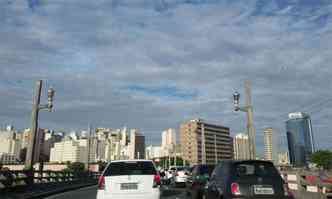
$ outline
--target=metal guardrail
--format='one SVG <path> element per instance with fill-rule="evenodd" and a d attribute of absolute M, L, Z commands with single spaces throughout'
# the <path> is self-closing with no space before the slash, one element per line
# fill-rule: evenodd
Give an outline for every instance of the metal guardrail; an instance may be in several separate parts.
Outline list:
<path fill-rule="evenodd" d="M 18 187 L 22 187 L 34 184 L 56 183 L 67 182 L 77 181 L 82 182 L 97 181 L 98 177 L 99 177 L 99 173 L 93 172 L 83 172 L 77 173 L 79 172 L 57 171 L 32 171 L 34 172 L 28 171 L 0 171 L 0 191 L 11 189 Z"/>
<path fill-rule="evenodd" d="M 332 198 L 332 183 L 330 183 L 326 181 L 321 179 L 318 173 L 307 171 L 283 171 L 282 170 L 281 175 L 285 181 L 288 185 L 289 189 L 294 193 L 296 199 L 297 198 L 304 198 L 304 197 L 321 199 L 322 198 Z"/>

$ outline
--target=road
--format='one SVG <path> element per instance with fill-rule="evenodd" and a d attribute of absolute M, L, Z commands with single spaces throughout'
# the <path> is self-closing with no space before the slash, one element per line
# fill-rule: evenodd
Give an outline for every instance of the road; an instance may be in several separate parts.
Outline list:
<path fill-rule="evenodd" d="M 91 186 L 93 187 L 89 187 L 76 190 L 48 197 L 47 199 L 77 199 L 81 198 L 88 199 L 95 199 L 96 197 L 97 186 Z M 178 189 L 170 188 L 166 187 L 166 189 L 163 193 L 163 195 L 161 199 L 186 199 L 184 189 L 182 189 L 176 188 Z"/>

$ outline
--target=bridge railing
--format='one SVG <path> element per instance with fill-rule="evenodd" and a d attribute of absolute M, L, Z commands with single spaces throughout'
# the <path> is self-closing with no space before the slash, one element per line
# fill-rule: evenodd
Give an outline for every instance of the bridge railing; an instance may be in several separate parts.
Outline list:
<path fill-rule="evenodd" d="M 99 176 L 99 173 L 93 172 L 80 172 L 58 171 L 29 171 L 23 170 L 21 171 L 0 171 L 0 191 L 2 191 L 18 187 L 22 187 L 34 184 L 58 183 L 65 182 L 71 182 L 75 181 L 80 182 L 96 182 Z"/>
<path fill-rule="evenodd" d="M 308 198 L 313 199 L 318 198 L 316 199 L 327 198 L 332 198 L 332 181 L 321 179 L 321 178 L 317 172 L 307 171 L 303 171 L 299 170 L 299 171 L 294 170 L 292 171 L 285 171 L 281 172 L 281 174 L 283 178 L 288 185 L 289 189 L 294 193 L 295 198 L 302 198 L 300 199 Z"/>

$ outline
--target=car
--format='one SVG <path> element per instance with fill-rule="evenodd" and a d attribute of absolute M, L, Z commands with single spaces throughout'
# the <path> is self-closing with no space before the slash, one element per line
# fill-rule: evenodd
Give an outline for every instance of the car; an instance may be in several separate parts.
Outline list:
<path fill-rule="evenodd" d="M 189 174 L 189 168 L 181 166 L 176 166 L 174 167 L 170 167 L 170 169 L 172 172 L 171 184 L 176 187 L 180 187 L 178 186 L 182 185 L 182 187 L 185 187 L 185 182 L 186 184 Z"/>
<path fill-rule="evenodd" d="M 161 179 L 158 173 L 154 164 L 151 160 L 121 160 L 110 162 L 105 169 L 99 179 L 97 195 L 96 199 L 160 199 L 161 191 L 160 192 Z"/>
<path fill-rule="evenodd" d="M 211 174 L 215 166 L 216 165 L 211 165 L 202 164 L 198 165 L 195 165 L 192 169 L 191 175 L 189 176 L 187 181 L 186 184 L 186 192 L 189 197 L 190 195 L 192 199 L 201 199 L 203 195 L 204 189 L 205 186 L 208 181 Z"/>
<path fill-rule="evenodd" d="M 289 190 L 287 185 L 282 178 L 272 162 L 259 160 L 222 160 L 216 167 L 212 173 L 209 181 L 204 189 L 203 198 L 206 199 L 231 199 L 238 198 L 253 199 L 257 198 L 266 199 L 292 199 L 293 197 Z"/>

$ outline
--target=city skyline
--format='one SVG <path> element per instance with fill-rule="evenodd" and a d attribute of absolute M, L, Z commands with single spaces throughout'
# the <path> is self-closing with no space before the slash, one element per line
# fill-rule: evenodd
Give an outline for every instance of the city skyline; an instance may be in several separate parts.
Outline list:
<path fill-rule="evenodd" d="M 86 129 L 90 122 L 98 126 L 120 127 L 125 125 L 139 128 L 147 137 L 147 143 L 160 143 L 160 131 L 169 128 L 179 129 L 181 122 L 194 118 L 203 118 L 214 123 L 230 127 L 232 135 L 236 132 L 243 132 L 246 127 L 245 115 L 233 112 L 232 95 L 234 91 L 244 92 L 244 80 L 251 80 L 258 151 L 263 151 L 263 129 L 270 126 L 282 137 L 282 147 L 287 148 L 285 122 L 288 113 L 296 111 L 307 112 L 311 115 L 313 130 L 318 148 L 330 148 L 332 141 L 329 123 L 332 113 L 328 107 L 332 105 L 330 57 L 331 43 L 332 9 L 320 0 L 314 5 L 297 1 L 290 3 L 278 0 L 267 2 L 236 0 L 232 2 L 222 0 L 212 1 L 166 1 L 164 6 L 149 0 L 119 1 L 115 4 L 109 4 L 102 0 L 88 1 L 80 4 L 63 0 L 55 2 L 12 0 L 0 3 L 0 20 L 3 24 L 0 30 L 0 85 L 1 101 L 0 124 L 12 124 L 19 129 L 30 128 L 31 100 L 35 80 L 42 79 L 47 80 L 45 88 L 51 85 L 56 89 L 54 104 L 55 111 L 51 114 L 40 113 L 40 127 L 52 129 Z"/>

